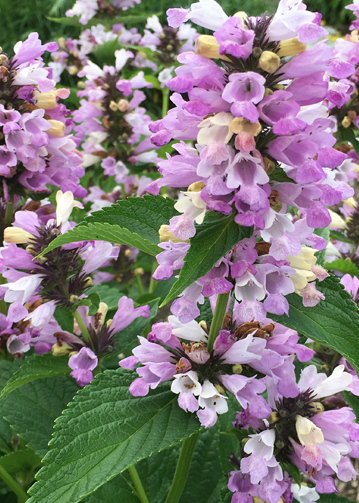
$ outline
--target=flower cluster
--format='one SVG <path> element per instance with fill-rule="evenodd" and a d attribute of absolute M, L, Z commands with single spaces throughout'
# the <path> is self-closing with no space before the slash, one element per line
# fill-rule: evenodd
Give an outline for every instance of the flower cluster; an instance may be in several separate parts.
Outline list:
<path fill-rule="evenodd" d="M 41 57 L 45 51 L 55 51 L 58 47 L 56 43 L 41 44 L 37 33 L 31 33 L 25 42 L 16 44 L 14 49 L 15 54 L 10 60 L 4 52 L 0 54 L 1 69 L 0 80 L 0 168 L 3 179 L 0 191 L 5 200 L 14 195 L 22 195 L 26 192 L 49 192 L 47 185 L 59 187 L 64 191 L 70 190 L 78 197 L 82 197 L 87 193 L 79 184 L 79 178 L 83 176 L 82 159 L 70 134 L 73 122 L 66 107 L 58 102 L 58 98 L 66 98 L 70 92 L 66 89 L 54 89 L 54 83 L 51 79 L 51 69 L 45 67 Z"/>
<path fill-rule="evenodd" d="M 65 13 L 69 17 L 79 16 L 79 22 L 85 26 L 91 18 L 95 17 L 100 19 L 103 17 L 107 17 L 114 18 L 120 15 L 122 11 L 133 7 L 136 3 L 140 3 L 140 0 L 112 0 L 108 2 L 104 0 L 76 0 L 74 6 Z"/>

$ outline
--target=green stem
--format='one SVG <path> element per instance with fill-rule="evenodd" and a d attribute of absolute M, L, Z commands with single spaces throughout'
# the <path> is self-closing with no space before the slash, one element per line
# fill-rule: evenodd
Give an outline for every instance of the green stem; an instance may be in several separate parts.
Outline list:
<path fill-rule="evenodd" d="M 184 489 L 187 479 L 195 447 L 199 434 L 199 432 L 184 440 L 182 446 L 171 487 L 166 500 L 165 503 L 178 503 Z"/>
<path fill-rule="evenodd" d="M 1 465 L 0 468 L 0 477 L 11 490 L 15 493 L 18 498 L 18 503 L 23 503 L 28 500 L 28 496 L 27 494 L 17 482 L 8 473 Z"/>
<path fill-rule="evenodd" d="M 10 226 L 13 221 L 13 215 L 14 203 L 14 199 L 12 195 L 11 198 L 7 203 L 5 213 L 4 224 L 5 228 L 9 226 Z"/>
<path fill-rule="evenodd" d="M 138 289 L 139 293 L 141 296 L 145 294 L 144 289 L 142 282 L 141 277 L 140 275 L 136 275 L 136 282 Z"/>
<path fill-rule="evenodd" d="M 76 321 L 81 331 L 83 337 L 85 341 L 91 344 L 92 347 L 92 341 L 88 330 L 78 310 L 75 310 L 75 311 L 73 314 Z"/>
<path fill-rule="evenodd" d="M 148 499 L 146 495 L 140 479 L 136 469 L 134 465 L 133 465 L 128 468 L 128 469 L 137 493 L 137 495 L 141 503 L 149 503 Z"/>
<path fill-rule="evenodd" d="M 219 333 L 219 331 L 222 327 L 224 318 L 225 316 L 228 303 L 229 295 L 229 291 L 228 293 L 220 294 L 218 295 L 215 309 L 213 319 L 211 324 L 210 329 L 207 346 L 207 349 L 209 353 L 212 351 L 214 342 Z"/>
<path fill-rule="evenodd" d="M 149 287 L 149 293 L 153 293 L 155 289 L 158 282 L 152 277 L 157 267 L 157 262 L 155 259 L 152 266 L 150 282 Z"/>
<path fill-rule="evenodd" d="M 165 86 L 162 90 L 162 118 L 163 118 L 167 115 L 169 104 L 169 89 L 166 87 Z"/>
<path fill-rule="evenodd" d="M 121 190 L 121 196 L 122 200 L 123 200 L 127 199 L 127 195 L 125 187 L 125 184 L 123 183 L 120 184 Z"/>

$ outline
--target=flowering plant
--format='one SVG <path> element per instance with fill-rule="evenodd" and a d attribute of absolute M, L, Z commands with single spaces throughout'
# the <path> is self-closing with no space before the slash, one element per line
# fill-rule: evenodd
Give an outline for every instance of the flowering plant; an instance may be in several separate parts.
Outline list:
<path fill-rule="evenodd" d="M 83 28 L 80 36 L 43 44 L 35 32 L 16 45 L 13 56 L 0 52 L 0 228 L 3 239 L 0 256 L 0 491 L 10 501 L 38 503 L 114 502 L 137 503 L 241 503 L 344 502 L 357 475 L 355 461 L 359 456 L 359 341 L 359 233 L 357 183 L 358 164 L 358 19 L 354 20 L 348 35 L 331 44 L 319 12 L 311 12 L 301 0 L 279 0 L 276 12 L 255 17 L 241 11 L 229 16 L 215 0 L 201 0 L 187 8 L 168 8 L 167 19 L 153 15 L 134 28 L 126 27 L 126 11 L 140 2 L 78 0 L 66 14 L 69 21 Z M 77 86 L 77 100 L 65 84 L 70 77 Z M 359 18 L 359 2 L 347 7 Z M 46 50 L 53 55 L 48 67 L 42 57 Z"/>

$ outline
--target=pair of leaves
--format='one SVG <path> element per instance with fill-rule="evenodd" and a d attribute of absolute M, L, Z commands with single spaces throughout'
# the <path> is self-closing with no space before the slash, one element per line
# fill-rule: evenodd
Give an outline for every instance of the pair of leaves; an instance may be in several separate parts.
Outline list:
<path fill-rule="evenodd" d="M 302 298 L 296 294 L 291 294 L 286 297 L 289 303 L 289 316 L 284 315 L 280 316 L 271 314 L 272 319 L 286 326 L 335 350 L 346 358 L 359 373 L 359 349 L 358 345 L 359 335 L 359 318 L 357 305 L 352 301 L 349 293 L 345 291 L 338 278 L 331 276 L 316 285 L 317 289 L 325 295 L 325 300 L 321 300 L 317 306 L 308 308 L 303 306 Z"/>
<path fill-rule="evenodd" d="M 46 503 L 50 500 L 54 503 L 75 503 L 130 466 L 158 451 L 166 449 L 199 430 L 200 425 L 197 418 L 192 414 L 187 414 L 177 405 L 177 396 L 162 385 L 145 397 L 135 398 L 130 395 L 128 388 L 136 374 L 120 369 L 116 371 L 108 371 L 98 376 L 76 396 L 74 400 L 56 421 L 54 436 L 50 443 L 51 449 L 43 460 L 44 466 L 37 475 L 38 481 L 30 490 L 32 497 L 28 503 Z"/>
<path fill-rule="evenodd" d="M 150 255 L 156 255 L 162 251 L 157 245 L 159 241 L 158 231 L 161 225 L 168 224 L 169 219 L 179 214 L 174 208 L 174 201 L 169 198 L 164 198 L 160 196 L 146 196 L 142 198 L 132 197 L 93 213 L 73 229 L 55 239 L 42 254 L 42 255 L 62 245 L 78 241 L 95 240 L 100 240 L 132 246 Z"/>

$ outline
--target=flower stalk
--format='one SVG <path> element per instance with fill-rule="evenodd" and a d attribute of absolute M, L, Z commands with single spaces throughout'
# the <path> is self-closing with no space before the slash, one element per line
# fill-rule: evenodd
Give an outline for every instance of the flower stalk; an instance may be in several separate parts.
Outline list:
<path fill-rule="evenodd" d="M 145 492 L 139 476 L 136 469 L 134 465 L 133 465 L 128 468 L 129 472 L 134 485 L 137 493 L 137 495 L 141 503 L 149 503 L 148 499 Z"/>
<path fill-rule="evenodd" d="M 218 335 L 219 331 L 222 327 L 227 308 L 229 296 L 229 292 L 222 294 L 218 294 L 214 315 L 212 321 L 208 338 L 207 349 L 209 353 L 212 351 L 214 341 Z"/>

